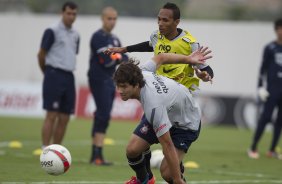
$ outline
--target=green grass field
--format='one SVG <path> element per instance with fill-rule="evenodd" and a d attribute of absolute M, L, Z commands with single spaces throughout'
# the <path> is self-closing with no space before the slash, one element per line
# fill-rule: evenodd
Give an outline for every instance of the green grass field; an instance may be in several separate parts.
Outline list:
<path fill-rule="evenodd" d="M 72 155 L 72 164 L 70 170 L 62 176 L 52 176 L 45 173 L 41 168 L 39 161 L 39 157 L 32 155 L 33 150 L 40 147 L 40 131 L 42 123 L 42 119 L 12 118 L 8 118 L 0 117 L 0 183 L 6 184 L 11 183 L 73 183 L 84 184 L 89 183 L 96 184 L 120 184 L 127 179 L 131 177 L 133 173 L 127 164 L 125 156 L 125 147 L 133 129 L 136 124 L 128 122 L 112 122 L 108 134 L 108 138 L 112 138 L 116 143 L 113 145 L 106 145 L 104 152 L 107 159 L 115 162 L 115 165 L 110 167 L 99 167 L 88 164 L 90 152 L 90 132 L 92 124 L 90 120 L 72 120 L 69 125 L 67 133 L 63 145 L 69 149 Z M 270 142 L 271 134 L 267 132 L 260 143 L 261 158 L 258 160 L 252 160 L 247 157 L 246 152 L 252 136 L 252 132 L 247 130 L 241 130 L 231 127 L 203 127 L 200 137 L 197 142 L 193 144 L 184 161 L 195 161 L 201 166 L 197 169 L 186 169 L 185 176 L 191 184 L 223 184 L 236 183 L 245 184 L 258 183 L 263 184 L 278 183 L 282 183 L 282 161 L 268 158 L 264 156 Z M 9 147 L 9 142 L 14 140 L 21 141 L 24 147 L 16 149 Z M 159 184 L 164 182 L 162 181 L 158 170 L 153 170 Z M 158 144 L 151 149 L 155 149 L 160 148 Z"/>

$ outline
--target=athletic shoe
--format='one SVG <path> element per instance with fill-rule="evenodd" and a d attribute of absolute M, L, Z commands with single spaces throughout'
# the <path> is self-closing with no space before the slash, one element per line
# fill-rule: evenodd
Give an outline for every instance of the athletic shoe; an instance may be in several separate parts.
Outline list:
<path fill-rule="evenodd" d="M 138 177 L 132 176 L 130 180 L 126 181 L 125 184 L 141 184 L 141 182 L 136 178 Z"/>
<path fill-rule="evenodd" d="M 136 176 L 132 176 L 130 180 L 126 181 L 125 184 L 155 184 L 155 179 L 153 176 L 152 179 L 148 181 L 148 178 L 147 181 L 141 182 L 138 180 Z"/>
<path fill-rule="evenodd" d="M 111 162 L 109 162 L 99 158 L 97 158 L 89 162 L 91 163 L 91 164 L 99 166 L 110 166 L 114 164 Z"/>
<path fill-rule="evenodd" d="M 148 184 L 155 184 L 156 178 L 153 176 L 148 182 Z"/>
<path fill-rule="evenodd" d="M 248 150 L 247 153 L 249 158 L 254 159 L 258 159 L 259 157 L 259 153 L 256 151 Z"/>
<path fill-rule="evenodd" d="M 268 151 L 266 155 L 267 157 L 271 158 L 275 158 L 281 160 L 282 160 L 282 155 L 274 151 Z"/>

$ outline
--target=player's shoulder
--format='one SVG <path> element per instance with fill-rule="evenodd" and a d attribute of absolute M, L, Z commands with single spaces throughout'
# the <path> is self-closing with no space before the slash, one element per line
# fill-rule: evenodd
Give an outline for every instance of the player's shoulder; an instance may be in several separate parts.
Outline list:
<path fill-rule="evenodd" d="M 276 42 L 275 41 L 271 41 L 271 42 L 265 45 L 264 49 L 267 53 L 267 51 L 275 50 L 277 46 Z"/>
<path fill-rule="evenodd" d="M 277 47 L 277 45 L 275 41 L 272 41 L 265 46 L 269 49 L 275 49 L 273 48 Z"/>
<path fill-rule="evenodd" d="M 79 36 L 79 31 L 74 27 L 72 27 L 72 31 L 77 35 Z"/>
<path fill-rule="evenodd" d="M 104 33 L 102 29 L 99 29 L 97 30 L 91 35 L 96 36 L 104 36 Z"/>
<path fill-rule="evenodd" d="M 96 42 L 97 41 L 101 40 L 105 40 L 105 34 L 103 30 L 101 29 L 99 29 L 93 33 L 91 39 L 91 40 Z"/>
<path fill-rule="evenodd" d="M 150 36 L 151 41 L 153 39 L 157 39 L 159 34 L 159 32 L 160 31 L 156 30 L 152 32 Z"/>
<path fill-rule="evenodd" d="M 197 42 L 196 38 L 188 31 L 186 30 L 182 30 L 181 34 L 179 35 L 181 35 L 181 39 L 186 42 L 189 43 L 193 43 Z"/>

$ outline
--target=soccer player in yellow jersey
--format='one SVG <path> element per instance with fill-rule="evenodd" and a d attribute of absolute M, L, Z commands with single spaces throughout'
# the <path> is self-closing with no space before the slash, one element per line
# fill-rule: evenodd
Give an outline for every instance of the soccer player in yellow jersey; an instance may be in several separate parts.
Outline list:
<path fill-rule="evenodd" d="M 159 10 L 158 19 L 159 30 L 153 32 L 150 37 L 150 41 L 143 42 L 138 44 L 125 47 L 117 47 L 109 48 L 104 52 L 108 54 L 114 53 L 137 52 L 152 52 L 156 55 L 160 53 L 175 53 L 188 55 L 199 48 L 199 45 L 194 37 L 188 32 L 177 27 L 180 21 L 180 10 L 174 3 L 167 3 Z M 130 140 L 126 150 L 127 159 L 129 164 L 136 174 L 136 177 L 132 177 L 126 184 L 143 183 L 154 184 L 155 180 L 150 168 L 150 160 L 151 156 L 150 145 L 153 144 L 153 136 L 148 136 L 150 133 L 148 122 L 144 115 L 139 125 L 135 130 L 133 135 Z M 207 65 L 195 65 L 195 66 L 184 64 L 167 64 L 162 66 L 157 70 L 157 74 L 165 76 L 174 80 L 184 85 L 192 91 L 197 89 L 199 85 L 199 78 L 205 81 L 210 81 L 213 77 L 213 70 Z M 169 183 L 173 183 L 169 177 L 169 169 L 162 162 L 160 170 L 166 171 L 167 175 L 162 177 Z M 189 142 L 185 143 L 188 149 L 191 143 L 196 139 L 198 135 L 195 135 Z M 176 150 L 180 156 L 183 151 L 181 148 Z M 180 163 L 181 170 L 183 175 L 184 169 L 182 163 Z M 194 73 L 196 73 L 196 77 Z"/>

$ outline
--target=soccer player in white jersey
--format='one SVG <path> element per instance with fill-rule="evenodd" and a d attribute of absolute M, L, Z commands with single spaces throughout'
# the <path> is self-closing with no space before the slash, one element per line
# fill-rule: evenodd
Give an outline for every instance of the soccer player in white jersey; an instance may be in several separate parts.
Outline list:
<path fill-rule="evenodd" d="M 192 97 L 191 91 L 181 84 L 171 79 L 161 76 L 155 74 L 156 70 L 163 64 L 204 64 L 205 60 L 211 58 L 209 49 L 200 47 L 200 49 L 194 52 L 189 56 L 167 53 L 160 54 L 155 56 L 140 69 L 134 61 L 126 63 L 122 63 L 114 75 L 114 80 L 117 86 L 117 91 L 120 93 L 122 100 L 135 99 L 139 100 L 141 103 L 148 122 L 144 130 L 151 141 L 151 144 L 160 143 L 162 147 L 164 155 L 160 170 L 162 176 L 168 183 L 179 184 L 186 183 L 180 171 L 179 165 L 187 152 L 191 144 L 197 139 L 200 130 L 201 114 L 200 107 Z M 131 181 L 132 184 L 147 184 L 149 177 L 144 164 L 141 164 L 145 158 L 141 154 L 140 158 L 128 158 L 131 167 L 138 167 L 137 178 L 135 181 Z M 143 150 L 151 145 L 145 141 L 137 141 L 137 148 Z M 134 136 L 138 139 L 138 135 L 132 134 Z"/>

